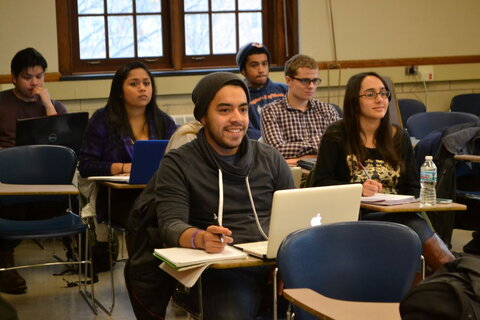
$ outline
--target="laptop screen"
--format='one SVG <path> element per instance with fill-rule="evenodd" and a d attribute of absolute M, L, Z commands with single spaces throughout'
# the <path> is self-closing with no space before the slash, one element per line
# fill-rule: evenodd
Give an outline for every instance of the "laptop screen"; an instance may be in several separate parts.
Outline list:
<path fill-rule="evenodd" d="M 88 112 L 80 112 L 76 113 L 70 113 L 59 115 L 34 118 L 21 119 L 17 120 L 16 135 L 16 146 L 24 145 L 47 144 L 67 146 L 72 149 L 78 154 L 81 146 L 83 137 L 88 121 Z"/>

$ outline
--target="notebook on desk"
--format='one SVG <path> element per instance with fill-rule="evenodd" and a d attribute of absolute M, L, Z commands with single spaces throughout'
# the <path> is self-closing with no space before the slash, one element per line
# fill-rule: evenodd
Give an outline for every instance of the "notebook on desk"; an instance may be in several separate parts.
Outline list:
<path fill-rule="evenodd" d="M 88 180 L 117 182 L 132 184 L 147 184 L 150 179 L 159 167 L 160 162 L 164 155 L 168 140 L 139 140 L 135 142 L 132 160 L 132 165 L 130 175 L 102 176 L 92 176 L 88 178 Z"/>
<path fill-rule="evenodd" d="M 347 185 L 294 189 L 276 191 L 273 196 L 269 232 L 269 240 L 249 243 L 237 244 L 235 246 L 254 256 L 265 259 L 272 259 L 276 258 L 277 252 L 281 243 L 286 236 L 295 231 L 317 225 L 323 225 L 337 222 L 352 221 L 358 220 L 362 188 L 362 184 L 349 184 Z"/>
<path fill-rule="evenodd" d="M 88 112 L 77 112 L 58 115 L 23 119 L 18 119 L 16 125 L 16 146 L 27 145 L 48 144 L 65 146 L 70 148 L 78 154 L 81 146 L 84 133 L 88 123 Z"/>

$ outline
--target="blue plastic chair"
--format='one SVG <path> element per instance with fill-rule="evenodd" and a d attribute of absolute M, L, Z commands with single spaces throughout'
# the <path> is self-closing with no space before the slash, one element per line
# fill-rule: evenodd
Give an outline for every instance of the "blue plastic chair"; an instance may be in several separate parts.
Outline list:
<path fill-rule="evenodd" d="M 412 99 L 398 99 L 398 104 L 402 122 L 404 128 L 406 128 L 406 123 L 408 118 L 413 115 L 418 113 L 425 112 L 426 112 L 426 107 L 424 103 L 418 100 Z"/>
<path fill-rule="evenodd" d="M 408 132 L 410 136 L 419 139 L 421 139 L 427 135 L 434 130 L 459 124 L 464 123 L 478 121 L 479 117 L 473 114 L 461 112 L 426 112 L 424 113 L 420 113 L 413 115 L 407 120 L 406 127 Z"/>
<path fill-rule="evenodd" d="M 450 110 L 456 112 L 462 112 L 471 113 L 476 115 L 480 117 L 480 94 L 471 93 L 473 94 L 464 94 L 458 95 L 453 97 L 451 101 Z"/>
<path fill-rule="evenodd" d="M 29 145 L 9 148 L 0 150 L 0 182 L 10 184 L 59 185 L 71 185 L 77 162 L 76 153 L 68 147 L 53 145 Z M 18 220 L 0 219 L 0 239 L 11 241 L 33 239 L 50 239 L 67 236 L 78 236 L 79 252 L 82 252 L 80 236 L 87 230 L 87 226 L 78 215 L 71 211 L 71 199 L 66 205 L 66 214 L 49 219 L 35 220 Z M 85 298 L 90 296 L 91 300 L 87 300 L 95 313 L 93 290 L 93 281 L 90 281 L 92 294 L 86 293 L 84 285 L 88 284 L 85 278 L 81 279 L 80 265 L 87 265 L 92 275 L 91 261 L 87 259 L 89 256 L 85 251 L 84 260 L 79 259 L 75 261 L 57 261 L 0 268 L 0 272 L 10 270 L 31 267 L 37 267 L 53 265 L 78 265 L 79 281 L 79 287 Z M 53 196 L 1 196 L 0 203 L 14 203 L 48 201 Z"/>
<path fill-rule="evenodd" d="M 309 288 L 323 295 L 331 298 L 351 301 L 374 302 L 399 302 L 411 287 L 416 273 L 419 269 L 422 249 L 420 239 L 411 229 L 403 225 L 388 222 L 372 221 L 359 221 L 332 224 L 310 228 L 292 233 L 282 243 L 277 254 L 277 263 L 280 276 L 283 280 L 286 288 Z M 296 319 L 315 319 L 312 315 L 294 306 Z"/>

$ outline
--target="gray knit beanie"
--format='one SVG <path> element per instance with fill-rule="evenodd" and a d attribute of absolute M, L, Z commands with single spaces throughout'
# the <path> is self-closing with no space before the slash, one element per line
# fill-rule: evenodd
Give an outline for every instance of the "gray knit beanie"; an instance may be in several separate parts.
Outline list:
<path fill-rule="evenodd" d="M 247 86 L 243 80 L 235 74 L 228 72 L 215 72 L 207 75 L 200 80 L 193 90 L 192 95 L 192 100 L 195 106 L 193 113 L 196 120 L 200 121 L 206 112 L 210 103 L 221 88 L 226 85 L 236 85 L 240 87 L 245 91 L 248 100 L 249 102 L 249 91 Z"/>

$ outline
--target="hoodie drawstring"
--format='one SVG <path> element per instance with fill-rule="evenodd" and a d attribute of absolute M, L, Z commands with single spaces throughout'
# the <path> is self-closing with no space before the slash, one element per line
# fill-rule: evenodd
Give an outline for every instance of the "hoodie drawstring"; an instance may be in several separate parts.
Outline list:
<path fill-rule="evenodd" d="M 257 214 L 250 187 L 249 182 L 248 176 L 246 176 L 245 181 L 250 202 L 254 215 L 257 228 L 259 232 L 265 240 L 268 240 L 268 237 L 263 230 L 263 229 L 259 221 L 258 214 Z M 222 225 L 223 215 L 223 201 L 224 197 L 223 186 L 223 175 L 221 169 L 218 169 L 219 173 L 219 205 L 218 214 L 219 224 Z"/>

